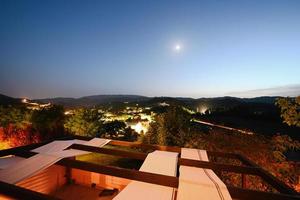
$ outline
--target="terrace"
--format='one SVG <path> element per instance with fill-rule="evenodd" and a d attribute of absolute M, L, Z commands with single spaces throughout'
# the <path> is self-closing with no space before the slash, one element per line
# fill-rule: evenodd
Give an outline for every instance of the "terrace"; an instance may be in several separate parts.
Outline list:
<path fill-rule="evenodd" d="M 249 199 L 266 200 L 275 200 L 280 199 L 287 200 L 300 199 L 299 194 L 256 164 L 241 155 L 237 154 L 206 151 L 210 161 L 190 159 L 183 156 L 184 152 L 183 148 L 178 147 L 151 145 L 142 144 L 137 142 L 130 142 L 111 140 L 108 144 L 102 147 L 98 147 L 81 144 L 72 144 L 67 149 L 79 150 L 89 152 L 93 152 L 93 154 L 83 155 L 61 159 L 49 167 L 32 176 L 26 178 L 15 184 L 0 181 L 0 194 L 7 199 L 104 199 L 126 199 L 121 194 L 137 195 L 139 192 L 133 184 L 145 183 L 144 186 L 149 187 L 149 192 L 155 186 L 164 190 L 172 190 L 172 199 L 182 199 L 179 193 L 187 189 L 182 187 L 183 167 L 188 167 L 184 169 L 209 169 L 219 175 L 224 172 L 235 173 L 240 175 L 240 186 L 225 185 L 232 199 L 251 200 Z M 142 170 L 149 157 L 149 153 L 154 151 L 154 160 L 155 158 L 155 151 L 161 151 L 167 154 L 175 153 L 179 156 L 176 160 L 175 172 L 174 176 L 160 172 L 156 172 L 151 169 L 146 170 Z M 44 142 L 0 151 L 0 157 L 13 155 L 17 158 L 28 158 L 38 153 L 30 151 L 44 145 L 49 144 L 49 142 Z M 266 192 L 247 189 L 247 176 L 258 176 L 267 184 L 274 188 L 274 192 Z M 217 162 L 218 158 L 228 159 L 236 161 L 239 165 L 226 164 Z M 86 141 L 90 140 L 91 138 L 77 136 L 69 139 L 76 139 Z M 196 196 L 197 199 L 204 199 L 209 198 L 204 194 L 200 196 Z M 153 169 L 158 166 L 152 165 Z"/>

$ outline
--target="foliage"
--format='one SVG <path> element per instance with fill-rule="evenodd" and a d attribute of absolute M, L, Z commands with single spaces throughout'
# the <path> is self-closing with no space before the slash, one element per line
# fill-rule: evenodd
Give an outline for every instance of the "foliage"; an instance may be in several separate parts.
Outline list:
<path fill-rule="evenodd" d="M 115 120 L 114 121 L 103 124 L 102 130 L 100 134 L 101 137 L 103 137 L 115 139 L 120 139 L 130 141 L 134 141 L 136 140 L 138 135 L 134 130 L 129 127 L 127 127 L 125 123 L 121 121 Z"/>
<path fill-rule="evenodd" d="M 7 141 L 0 141 L 0 150 L 11 148 L 10 143 Z M 1 129 L 0 131 L 1 133 Z"/>
<path fill-rule="evenodd" d="M 31 115 L 30 119 L 32 124 L 32 128 L 36 131 L 41 133 L 42 134 L 44 139 L 46 139 L 58 137 L 62 136 L 64 133 L 64 126 L 63 128 L 64 120 L 64 110 L 62 106 L 52 105 L 51 106 L 43 108 L 40 110 L 34 110 Z"/>
<path fill-rule="evenodd" d="M 13 106 L 5 107 L 1 107 L 0 105 L 0 127 L 4 127 L 5 128 L 9 126 L 10 124 L 14 124 L 14 128 L 19 129 L 23 129 L 27 127 L 30 123 L 30 112 L 24 108 L 22 107 L 11 107 Z"/>
<path fill-rule="evenodd" d="M 38 142 L 40 141 L 40 135 L 38 132 L 34 132 L 32 131 L 30 118 L 31 112 L 25 108 L 20 106 L 9 106 L 7 107 L 0 107 L 0 139 L 1 147 L 2 149 L 12 147 L 25 145 Z"/>
<path fill-rule="evenodd" d="M 136 131 L 129 127 L 127 127 L 127 129 L 126 127 L 124 131 L 124 135 L 121 139 L 120 137 L 121 140 L 132 141 L 137 141 L 138 137 L 138 133 Z"/>
<path fill-rule="evenodd" d="M 290 149 L 300 149 L 300 145 L 298 141 L 293 141 L 289 136 L 283 135 L 277 135 L 270 138 L 258 135 L 249 135 L 237 134 L 227 131 L 213 130 L 208 134 L 201 134 L 203 133 L 194 134 L 192 138 L 190 138 L 190 142 L 184 145 L 189 148 L 205 149 L 211 151 L 218 151 L 232 153 L 238 153 L 245 156 L 255 162 L 266 170 L 292 187 L 297 188 L 298 180 L 300 173 L 299 163 L 287 161 L 284 155 Z M 269 191 L 273 190 L 266 184 L 256 176 L 249 176 L 247 183 L 247 188 L 252 189 Z M 240 186 L 241 180 L 238 174 L 222 174 L 221 177 L 228 185 Z M 219 158 L 218 162 L 223 162 L 229 164 L 240 164 L 233 161 Z"/>
<path fill-rule="evenodd" d="M 276 105 L 277 105 L 280 107 L 281 111 L 281 117 L 283 118 L 284 122 L 290 126 L 296 126 L 300 127 L 300 96 L 299 96 L 294 99 L 290 98 L 280 98 L 276 101 Z"/>
<path fill-rule="evenodd" d="M 40 110 L 36 110 L 32 111 L 23 106 L 10 106 L 6 107 L 0 107 L 0 142 L 6 145 L 2 145 L 3 147 L 6 146 L 12 147 L 30 144 L 41 141 L 43 139 L 47 139 L 59 136 L 64 133 L 63 126 L 63 119 L 64 117 L 63 108 L 59 106 L 51 106 Z"/>
<path fill-rule="evenodd" d="M 0 149 L 3 149 L 13 147 L 26 145 L 40 142 L 40 134 L 36 132 L 32 132 L 31 129 L 31 127 L 29 125 L 28 127 L 23 129 L 18 128 L 15 128 L 13 124 L 9 124 L 5 129 L 2 127 L 0 127 Z"/>
<path fill-rule="evenodd" d="M 85 136 L 95 136 L 100 133 L 102 126 L 101 116 L 103 116 L 95 109 L 85 109 L 81 108 L 83 109 L 77 109 L 74 113 L 74 114 L 69 117 L 66 121 L 64 125 L 64 126 L 68 132 L 75 134 Z"/>
<path fill-rule="evenodd" d="M 165 113 L 158 114 L 155 118 L 155 122 L 151 124 L 149 130 L 147 134 L 149 144 L 150 143 L 154 143 L 162 145 L 169 145 L 182 146 L 190 139 L 190 135 L 191 131 L 190 132 L 191 115 L 180 107 L 178 106 L 169 106 Z"/>
<path fill-rule="evenodd" d="M 126 127 L 126 124 L 123 122 L 117 120 L 113 120 L 115 121 L 104 123 L 106 124 L 103 124 L 101 135 L 104 135 L 109 138 L 115 138 L 121 133 L 123 133 Z"/>
<path fill-rule="evenodd" d="M 273 136 L 271 140 L 271 144 L 274 158 L 278 161 L 285 161 L 286 159 L 285 155 L 283 154 L 289 150 L 295 150 L 300 148 L 300 142 L 296 140 L 292 140 L 288 135 L 282 135 L 276 134 L 278 135 Z"/>

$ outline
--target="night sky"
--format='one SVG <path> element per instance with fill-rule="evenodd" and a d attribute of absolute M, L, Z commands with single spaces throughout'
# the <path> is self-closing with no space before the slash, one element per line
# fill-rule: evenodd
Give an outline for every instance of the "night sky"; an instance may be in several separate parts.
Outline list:
<path fill-rule="evenodd" d="M 295 0 L 269 1 L 258 0 L 194 1 L 134 0 L 61 1 L 0 0 L 0 93 L 15 97 L 43 98 L 48 97 L 76 97 L 99 94 L 134 94 L 152 96 L 183 96 L 188 97 L 237 96 L 245 97 L 269 95 L 295 96 L 300 94 L 300 1 Z"/>

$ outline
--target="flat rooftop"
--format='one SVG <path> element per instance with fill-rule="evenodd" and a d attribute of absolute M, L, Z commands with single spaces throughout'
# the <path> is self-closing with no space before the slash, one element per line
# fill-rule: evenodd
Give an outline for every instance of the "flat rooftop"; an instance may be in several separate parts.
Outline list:
<path fill-rule="evenodd" d="M 174 195 L 171 195 L 173 199 L 179 198 L 178 194 L 180 179 L 179 169 L 189 169 L 188 167 L 195 169 L 206 169 L 219 174 L 219 172 L 226 172 L 239 174 L 241 183 L 239 186 L 226 185 L 226 189 L 229 193 L 232 199 L 248 200 L 253 199 L 259 200 L 300 199 L 299 194 L 272 175 L 251 161 L 239 154 L 206 151 L 202 150 L 208 157 L 215 158 L 219 157 L 236 160 L 241 164 L 235 165 L 220 163 L 208 160 L 197 160 L 186 157 L 183 157 L 183 148 L 168 146 L 148 145 L 135 142 L 130 142 L 111 140 L 108 144 L 102 147 L 90 146 L 83 143 L 79 144 L 71 144 L 66 150 L 70 149 L 87 152 L 90 154 L 64 158 L 58 161 L 54 165 L 43 170 L 43 171 L 16 184 L 7 183 L 0 180 L 0 194 L 17 199 L 114 199 L 118 193 L 123 193 L 131 188 L 136 188 L 136 186 L 130 186 L 132 182 L 143 183 L 162 187 L 173 188 Z M 157 154 L 152 154 L 158 151 L 173 153 L 177 155 L 174 175 L 155 172 L 156 165 L 155 162 L 159 165 L 165 159 L 155 160 Z M 10 156 L 11 155 L 22 158 L 30 158 L 38 153 L 30 151 L 50 143 L 51 141 L 43 143 L 14 148 L 0 151 L 0 157 Z M 247 187 L 247 176 L 258 176 L 267 184 L 274 188 L 275 193 L 269 192 L 250 190 Z M 88 141 L 92 138 L 76 136 L 68 139 L 72 139 Z M 149 155 L 152 155 L 153 163 L 145 167 L 145 163 L 149 161 Z M 147 169 L 143 171 L 142 168 Z"/>

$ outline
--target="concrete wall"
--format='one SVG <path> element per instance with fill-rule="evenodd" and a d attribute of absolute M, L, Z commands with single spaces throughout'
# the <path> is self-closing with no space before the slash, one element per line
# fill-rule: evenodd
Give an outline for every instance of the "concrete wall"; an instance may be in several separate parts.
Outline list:
<path fill-rule="evenodd" d="M 50 167 L 33 176 L 22 181 L 17 184 L 16 185 L 45 194 L 49 194 L 56 191 L 57 189 L 66 183 L 66 179 L 65 176 L 66 172 L 66 168 L 61 166 L 55 165 L 54 165 Z"/>
<path fill-rule="evenodd" d="M 126 179 L 122 178 L 115 177 L 107 175 L 100 174 L 87 171 L 85 171 L 77 169 L 72 169 L 71 172 L 72 179 L 76 180 L 75 181 L 75 183 L 89 186 L 93 183 L 97 184 L 96 185 L 96 187 L 110 189 L 116 188 L 120 190 L 121 190 L 128 185 L 128 184 L 131 180 Z"/>

